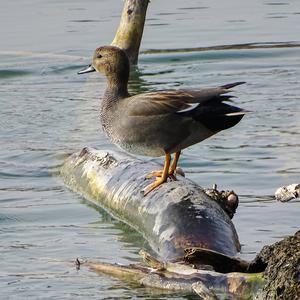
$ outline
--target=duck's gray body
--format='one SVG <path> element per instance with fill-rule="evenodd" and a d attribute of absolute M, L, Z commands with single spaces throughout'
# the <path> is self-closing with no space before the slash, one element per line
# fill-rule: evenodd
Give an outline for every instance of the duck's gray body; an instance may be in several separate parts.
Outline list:
<path fill-rule="evenodd" d="M 107 109 L 106 99 L 104 97 L 101 113 L 101 121 L 103 129 L 114 144 L 116 144 L 130 153 L 148 156 L 161 156 L 168 152 L 172 153 L 191 145 L 186 138 L 189 134 L 190 130 L 188 123 L 178 122 L 178 116 L 171 114 L 167 116 L 163 115 L 142 117 L 138 116 L 129 116 L 124 113 L 124 106 L 126 106 L 126 100 L 121 99 L 116 103 L 112 104 L 112 109 Z M 202 140 L 213 134 L 211 132 L 203 128 L 204 132 L 199 132 Z M 165 126 L 160 125 L 165 123 Z M 167 124 L 173 124 L 169 126 Z"/>
<path fill-rule="evenodd" d="M 173 153 L 178 152 L 213 135 L 219 131 L 233 126 L 240 121 L 245 113 L 239 108 L 225 104 L 221 101 L 229 99 L 229 96 L 221 95 L 228 91 L 226 86 L 218 88 L 206 89 L 196 91 L 180 90 L 173 90 L 129 96 L 121 97 L 108 91 L 104 95 L 102 102 L 100 116 L 103 129 L 109 137 L 111 141 L 127 151 L 135 154 L 149 156 L 161 156 L 167 153 Z M 172 105 L 173 96 L 178 103 L 170 106 L 165 102 L 169 101 Z M 229 86 L 231 87 L 240 83 L 233 83 Z M 158 109 L 152 105 L 160 106 Z M 207 97 L 208 92 L 210 94 L 208 99 Z"/>

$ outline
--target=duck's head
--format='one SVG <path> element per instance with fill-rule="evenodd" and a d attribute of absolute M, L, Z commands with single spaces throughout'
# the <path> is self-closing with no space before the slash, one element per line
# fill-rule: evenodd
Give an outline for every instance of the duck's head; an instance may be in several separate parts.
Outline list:
<path fill-rule="evenodd" d="M 92 64 L 77 73 L 82 74 L 96 71 L 101 73 L 108 78 L 115 77 L 115 76 L 120 77 L 119 79 L 127 80 L 129 73 L 129 61 L 125 51 L 117 47 L 111 46 L 103 46 L 96 49 L 93 55 Z"/>

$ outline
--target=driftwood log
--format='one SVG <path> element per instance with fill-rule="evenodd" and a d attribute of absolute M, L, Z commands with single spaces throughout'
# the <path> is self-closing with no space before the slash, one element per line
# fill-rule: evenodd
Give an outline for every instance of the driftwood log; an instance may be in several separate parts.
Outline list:
<path fill-rule="evenodd" d="M 157 254 L 160 259 L 153 258 L 143 251 L 141 254 L 146 263 L 127 266 L 97 262 L 90 262 L 86 264 L 91 270 L 111 275 L 127 281 L 134 282 L 144 286 L 166 290 L 187 293 L 196 293 L 204 299 L 219 299 L 218 297 L 229 299 L 298 299 L 300 292 L 299 286 L 300 258 L 300 232 L 273 245 L 264 247 L 253 262 L 248 263 L 232 257 L 239 249 L 238 239 L 233 225 L 228 215 L 215 200 L 206 195 L 202 188 L 186 178 L 179 176 L 177 181 L 169 181 L 145 197 L 140 190 L 149 183 L 144 175 L 158 167 L 156 163 L 141 161 L 119 152 L 100 151 L 84 148 L 83 150 L 70 156 L 63 165 L 61 173 L 66 184 L 73 190 L 80 193 L 93 202 L 105 209 L 111 214 L 141 232 Z M 205 259 L 199 266 L 199 258 Z"/>
<path fill-rule="evenodd" d="M 153 250 L 164 260 L 172 260 L 184 257 L 186 248 L 203 248 L 215 251 L 225 255 L 234 256 L 240 249 L 237 233 L 230 218 L 217 202 L 211 198 L 195 183 L 178 174 L 177 181 L 169 181 L 146 196 L 142 194 L 142 189 L 149 184 L 152 179 L 144 179 L 148 173 L 161 167 L 156 163 L 139 160 L 123 153 L 103 151 L 84 148 L 83 150 L 70 156 L 65 163 L 62 169 L 62 175 L 66 184 L 73 190 L 80 193 L 93 202 L 101 206 L 116 218 L 126 223 L 141 233 L 149 243 Z"/>
<path fill-rule="evenodd" d="M 137 265 L 123 266 L 98 262 L 86 264 L 94 271 L 108 274 L 129 281 L 153 288 L 188 293 L 196 293 L 204 299 L 218 299 L 218 294 L 225 295 L 244 295 L 238 299 L 250 299 L 263 283 L 261 274 L 240 273 L 244 271 L 253 271 L 251 264 L 232 257 L 239 251 L 240 246 L 236 232 L 230 217 L 223 209 L 221 204 L 207 195 L 201 187 L 181 175 L 177 175 L 177 181 L 171 180 L 145 196 L 141 190 L 148 184 L 150 179 L 146 179 L 145 175 L 158 168 L 159 164 L 139 160 L 123 153 L 85 148 L 83 150 L 70 156 L 62 167 L 61 173 L 64 180 L 70 189 L 80 193 L 86 198 L 103 208 L 116 218 L 128 224 L 141 233 L 158 256 L 159 260 L 142 251 L 142 255 L 147 265 Z"/>
<path fill-rule="evenodd" d="M 125 0 L 121 18 L 120 23 L 115 36 L 111 44 L 111 45 L 116 46 L 123 49 L 126 53 L 130 61 L 131 65 L 136 65 L 138 61 L 139 50 L 143 33 L 144 26 L 148 4 L 150 0 Z"/>

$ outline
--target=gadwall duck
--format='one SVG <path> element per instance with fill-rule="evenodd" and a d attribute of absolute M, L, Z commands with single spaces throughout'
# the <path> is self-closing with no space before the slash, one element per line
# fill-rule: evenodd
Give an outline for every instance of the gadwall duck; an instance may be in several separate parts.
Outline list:
<path fill-rule="evenodd" d="M 109 46 L 103 46 L 96 49 L 93 57 L 92 64 L 77 74 L 81 74 L 96 71 L 106 75 L 107 83 L 101 106 L 100 115 L 103 128 L 111 141 L 127 151 L 136 154 L 155 157 L 166 155 L 163 171 L 155 171 L 148 175 L 147 178 L 156 177 L 156 180 L 143 190 L 145 195 L 166 181 L 168 177 L 174 177 L 181 150 L 200 142 L 222 130 L 227 129 L 237 124 L 246 112 L 240 108 L 223 103 L 232 97 L 226 94 L 234 87 L 245 82 L 237 82 L 213 88 L 168 90 L 140 94 L 131 96 L 127 90 L 130 68 L 129 60 L 125 52 L 117 47 Z M 171 154 L 175 155 L 171 164 Z"/>

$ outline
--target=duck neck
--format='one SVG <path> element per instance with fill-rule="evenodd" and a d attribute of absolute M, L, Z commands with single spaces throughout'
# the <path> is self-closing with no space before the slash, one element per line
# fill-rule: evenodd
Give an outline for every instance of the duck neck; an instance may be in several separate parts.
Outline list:
<path fill-rule="evenodd" d="M 124 71 L 126 72 L 114 72 L 110 73 L 107 77 L 107 83 L 106 87 L 105 96 L 109 97 L 111 99 L 117 99 L 126 97 L 129 95 L 127 87 L 129 75 L 129 72 Z"/>

